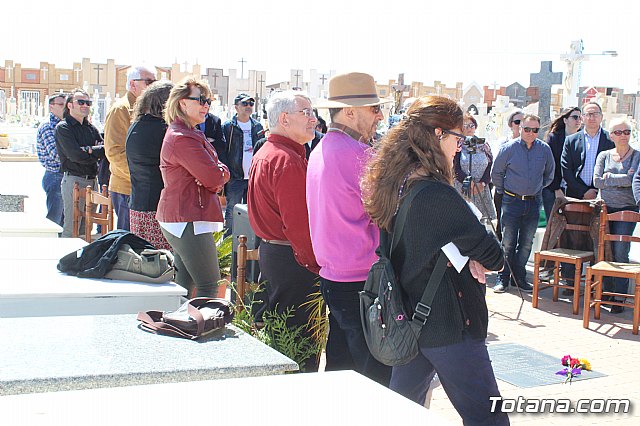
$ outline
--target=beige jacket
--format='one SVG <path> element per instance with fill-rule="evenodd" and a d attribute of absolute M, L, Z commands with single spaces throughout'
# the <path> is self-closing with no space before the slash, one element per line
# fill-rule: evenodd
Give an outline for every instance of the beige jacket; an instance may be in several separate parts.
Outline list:
<path fill-rule="evenodd" d="M 127 134 L 131 123 L 133 108 L 136 99 L 131 92 L 127 92 L 125 96 L 120 99 L 112 106 L 107 115 L 105 122 L 104 133 L 104 144 L 106 156 L 110 163 L 110 168 L 111 174 L 109 186 L 109 190 L 126 195 L 131 195 L 131 186 L 130 177 L 125 148 Z"/>

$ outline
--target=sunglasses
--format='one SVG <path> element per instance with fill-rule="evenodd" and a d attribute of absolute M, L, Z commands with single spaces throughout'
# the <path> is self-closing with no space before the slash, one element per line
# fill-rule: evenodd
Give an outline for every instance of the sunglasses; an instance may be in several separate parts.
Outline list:
<path fill-rule="evenodd" d="M 514 120 L 513 119 L 512 124 L 520 125 L 521 121 L 521 119 L 516 119 L 518 120 Z"/>
<path fill-rule="evenodd" d="M 306 108 L 304 109 L 291 112 L 294 113 L 301 112 L 308 118 L 316 118 L 315 114 L 313 110 L 308 108 Z"/>
<path fill-rule="evenodd" d="M 78 105 L 82 106 L 86 105 L 88 106 L 92 106 L 92 100 L 88 100 L 78 99 L 74 101 L 76 101 Z"/>
<path fill-rule="evenodd" d="M 569 118 L 574 119 L 576 121 L 582 120 L 582 116 L 580 115 L 571 115 L 566 118 Z"/>
<path fill-rule="evenodd" d="M 207 98 L 202 95 L 198 97 L 187 97 L 186 99 L 198 101 L 201 106 L 204 106 L 205 104 L 208 106 L 210 106 L 212 102 L 212 99 Z"/>
<path fill-rule="evenodd" d="M 523 126 L 523 131 L 526 133 L 528 133 L 532 132 L 536 134 L 539 132 L 540 128 L 524 127 Z"/>
<path fill-rule="evenodd" d="M 463 127 L 465 128 L 472 129 L 470 128 L 475 128 L 478 126 L 474 123 L 466 123 L 468 124 L 464 124 Z"/>
<path fill-rule="evenodd" d="M 624 134 L 625 136 L 629 136 L 631 134 L 631 130 L 627 129 L 628 130 L 617 130 L 610 132 L 613 134 L 617 136 L 620 136 Z"/>
<path fill-rule="evenodd" d="M 241 105 L 246 107 L 247 106 L 252 106 L 252 108 L 255 104 L 255 102 L 253 101 L 241 101 L 240 103 Z"/>
<path fill-rule="evenodd" d="M 382 109 L 381 105 L 375 105 L 370 107 L 373 113 L 376 114 L 380 113 L 381 109 Z"/>
<path fill-rule="evenodd" d="M 466 136 L 463 135 L 449 130 L 443 130 L 443 133 L 446 134 L 450 134 L 457 137 L 457 142 L 458 146 L 461 146 L 464 142 L 466 140 Z"/>
<path fill-rule="evenodd" d="M 145 85 L 149 85 L 157 81 L 158 80 L 152 79 L 148 79 L 148 78 L 146 79 L 134 79 L 134 81 L 143 81 L 147 84 Z"/>

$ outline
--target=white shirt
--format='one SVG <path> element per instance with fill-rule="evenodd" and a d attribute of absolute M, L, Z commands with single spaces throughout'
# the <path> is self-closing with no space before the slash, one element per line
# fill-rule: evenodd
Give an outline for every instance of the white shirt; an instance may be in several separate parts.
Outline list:
<path fill-rule="evenodd" d="M 251 119 L 245 123 L 237 121 L 238 126 L 242 129 L 243 133 L 243 158 L 242 163 L 244 174 L 244 179 L 248 179 L 253 153 L 253 147 L 251 131 Z"/>

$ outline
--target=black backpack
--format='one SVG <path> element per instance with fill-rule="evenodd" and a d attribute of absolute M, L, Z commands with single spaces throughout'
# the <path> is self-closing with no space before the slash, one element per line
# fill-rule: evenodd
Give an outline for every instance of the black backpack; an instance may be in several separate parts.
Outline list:
<path fill-rule="evenodd" d="M 418 354 L 419 349 L 418 340 L 421 329 L 426 323 L 431 309 L 431 304 L 446 269 L 447 259 L 442 251 L 420 301 L 415 308 L 411 319 L 408 315 L 403 303 L 403 293 L 391 262 L 391 256 L 400 239 L 408 211 L 415 196 L 428 184 L 424 180 L 416 184 L 402 202 L 398 210 L 394 225 L 394 232 L 390 235 L 381 229 L 380 246 L 377 251 L 379 258 L 371 267 L 363 289 L 360 293 L 360 316 L 366 342 L 372 355 L 383 364 L 390 366 L 397 366 L 407 364 Z M 391 236 L 390 248 L 388 241 Z"/>

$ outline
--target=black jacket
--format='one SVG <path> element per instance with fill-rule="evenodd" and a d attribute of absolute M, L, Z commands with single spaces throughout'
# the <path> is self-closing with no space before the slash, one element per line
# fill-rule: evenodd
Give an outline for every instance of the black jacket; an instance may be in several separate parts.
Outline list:
<path fill-rule="evenodd" d="M 587 190 L 596 188 L 593 185 L 593 177 L 591 177 L 590 182 L 586 183 L 580 178 L 580 173 L 584 166 L 586 156 L 584 131 L 582 130 L 567 137 L 564 144 L 561 160 L 562 175 L 567 185 L 566 196 L 575 198 L 582 199 Z M 596 157 L 600 152 L 614 148 L 615 146 L 611 140 L 607 131 L 601 129 L 598 147 Z"/>
<path fill-rule="evenodd" d="M 219 151 L 216 149 L 220 160 L 229 168 L 231 179 L 244 180 L 244 171 L 242 166 L 244 137 L 242 129 L 237 125 L 237 116 L 234 116 L 231 120 L 224 123 L 222 127 L 224 137 L 226 142 L 225 149 Z M 250 117 L 251 125 L 252 144 L 254 149 L 256 144 L 264 135 L 263 127 L 259 122 Z"/>
<path fill-rule="evenodd" d="M 204 133 L 208 140 L 210 141 L 220 158 L 220 152 L 225 150 L 226 143 L 225 138 L 222 130 L 222 126 L 221 119 L 215 115 L 211 113 L 207 113 L 204 124 L 205 124 Z"/>
<path fill-rule="evenodd" d="M 160 169 L 160 152 L 167 127 L 164 121 L 160 118 L 149 115 L 144 115 L 130 126 L 126 141 L 126 153 L 130 174 L 132 191 L 130 197 L 129 208 L 136 211 L 156 211 L 162 189 L 164 185 Z"/>
<path fill-rule="evenodd" d="M 61 163 L 61 171 L 77 176 L 85 176 L 96 177 L 98 172 L 98 162 L 101 158 L 105 158 L 103 143 L 103 139 L 97 129 L 85 118 L 82 124 L 68 114 L 55 128 L 56 147 Z M 91 155 L 86 151 L 89 146 L 93 149 Z"/>
<path fill-rule="evenodd" d="M 566 138 L 564 129 L 562 129 L 557 132 L 550 132 L 547 136 L 546 141 L 551 148 L 553 154 L 555 165 L 554 178 L 550 185 L 547 186 L 547 189 L 554 191 L 560 188 L 562 179 L 561 160 L 564 144 Z"/>
<path fill-rule="evenodd" d="M 82 248 L 81 254 L 78 258 L 78 250 L 70 253 L 61 258 L 57 266 L 58 270 L 62 272 L 80 277 L 93 278 L 102 278 L 112 267 L 117 261 L 117 253 L 120 247 L 124 244 L 128 244 L 135 250 L 142 250 L 146 248 L 155 249 L 153 245 L 143 239 L 128 231 L 122 230 L 114 230 L 101 237 L 97 240 Z"/>

